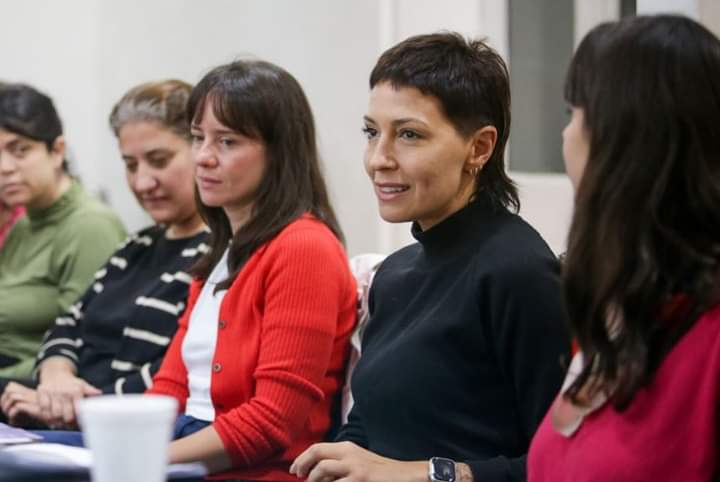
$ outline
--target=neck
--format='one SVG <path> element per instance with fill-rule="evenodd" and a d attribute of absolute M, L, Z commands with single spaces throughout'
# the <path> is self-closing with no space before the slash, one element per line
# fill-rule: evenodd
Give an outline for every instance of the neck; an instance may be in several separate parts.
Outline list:
<path fill-rule="evenodd" d="M 166 237 L 169 239 L 180 239 L 190 237 L 200 232 L 205 229 L 205 225 L 200 216 L 196 211 L 189 217 L 169 225 L 166 231 Z"/>
<path fill-rule="evenodd" d="M 231 226 L 233 234 L 238 232 L 249 220 L 251 215 L 252 209 L 252 204 L 245 205 L 236 207 L 225 207 L 223 208 L 227 216 Z"/>
<path fill-rule="evenodd" d="M 61 173 L 58 181 L 46 195 L 39 198 L 28 203 L 27 208 L 35 210 L 47 208 L 53 204 L 64 194 L 69 190 L 72 184 L 71 178 L 63 172 Z"/>
<path fill-rule="evenodd" d="M 8 222 L 9 222 L 13 215 L 14 207 L 8 206 L 0 203 L 0 228 Z"/>

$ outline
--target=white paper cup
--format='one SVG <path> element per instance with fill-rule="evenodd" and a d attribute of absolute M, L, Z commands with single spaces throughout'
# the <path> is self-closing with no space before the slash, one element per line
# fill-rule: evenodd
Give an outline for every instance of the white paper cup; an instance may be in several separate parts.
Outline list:
<path fill-rule="evenodd" d="M 172 397 L 148 395 L 108 395 L 87 398 L 77 402 L 76 408 L 85 443 L 91 451 L 93 459 L 91 473 L 93 482 L 165 482 L 169 445 L 172 435 L 172 430 L 177 413 L 177 402 Z"/>

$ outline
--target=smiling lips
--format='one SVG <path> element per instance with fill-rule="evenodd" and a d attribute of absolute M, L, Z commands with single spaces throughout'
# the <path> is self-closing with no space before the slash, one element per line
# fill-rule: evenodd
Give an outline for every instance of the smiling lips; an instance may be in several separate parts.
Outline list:
<path fill-rule="evenodd" d="M 380 201 L 391 201 L 399 197 L 404 193 L 410 189 L 410 186 L 404 184 L 392 183 L 375 183 L 376 190 L 376 195 Z"/>

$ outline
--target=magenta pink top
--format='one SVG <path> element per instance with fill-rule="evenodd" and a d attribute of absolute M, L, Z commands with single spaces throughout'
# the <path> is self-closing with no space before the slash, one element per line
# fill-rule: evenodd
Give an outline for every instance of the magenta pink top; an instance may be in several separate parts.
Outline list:
<path fill-rule="evenodd" d="M 8 221 L 0 226 L 0 249 L 4 243 L 4 241 L 12 226 L 24 215 L 25 211 L 24 207 L 18 206 L 12 209 L 12 213 Z"/>
<path fill-rule="evenodd" d="M 577 431 L 567 438 L 553 428 L 551 420 L 552 406 L 532 440 L 528 457 L 528 482 L 693 482 L 720 480 L 718 465 L 720 430 L 720 305 L 717 305 L 702 316 L 688 333 L 679 341 L 662 363 L 652 383 L 637 393 L 628 408 L 619 413 L 608 403 L 587 415 Z"/>

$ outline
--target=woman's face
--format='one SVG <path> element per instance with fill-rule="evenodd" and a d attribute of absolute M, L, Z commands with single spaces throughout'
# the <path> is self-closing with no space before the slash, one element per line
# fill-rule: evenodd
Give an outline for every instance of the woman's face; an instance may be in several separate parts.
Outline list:
<path fill-rule="evenodd" d="M 33 140 L 0 128 L 0 196 L 6 204 L 11 206 L 24 205 L 32 209 L 40 209 L 50 205 L 56 200 L 64 153 L 64 140 L 62 136 L 57 138 L 52 149 L 48 150 L 47 146 L 44 142 Z"/>
<path fill-rule="evenodd" d="M 211 99 L 207 99 L 201 121 L 192 123 L 191 129 L 193 137 L 192 151 L 196 167 L 196 181 L 202 202 L 207 206 L 223 208 L 235 233 L 250 217 L 260 184 L 263 178 L 267 162 L 265 145 L 262 141 L 250 138 L 224 125 L 216 118 L 211 105 Z"/>
<path fill-rule="evenodd" d="M 570 120 L 562 133 L 563 141 L 563 156 L 567 173 L 576 191 L 580 183 L 589 154 L 589 135 L 585 126 L 584 109 L 577 107 L 572 107 Z"/>
<path fill-rule="evenodd" d="M 364 130 L 368 139 L 364 160 L 366 170 L 373 183 L 381 217 L 388 222 L 417 221 L 423 231 L 430 228 L 467 204 L 474 190 L 474 177 L 469 172 L 469 162 L 473 148 L 473 140 L 463 138 L 444 114 L 441 105 L 435 97 L 421 93 L 418 89 L 411 87 L 394 88 L 389 82 L 381 82 L 371 90 Z"/>
<path fill-rule="evenodd" d="M 129 123 L 123 126 L 118 133 L 118 144 L 125 166 L 128 185 L 139 203 L 156 223 L 167 225 L 168 233 L 180 236 L 192 233 L 197 226 L 197 211 L 194 198 L 194 167 L 191 157 L 190 143 L 170 130 L 155 122 L 140 121 Z"/>

